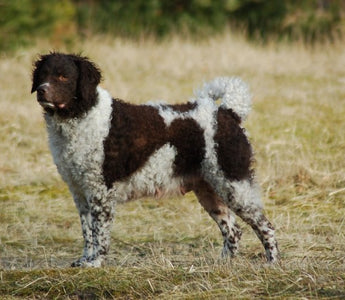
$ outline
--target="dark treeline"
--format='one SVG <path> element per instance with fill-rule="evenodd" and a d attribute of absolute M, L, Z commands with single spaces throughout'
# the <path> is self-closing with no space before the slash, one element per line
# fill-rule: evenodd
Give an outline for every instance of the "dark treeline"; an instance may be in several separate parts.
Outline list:
<path fill-rule="evenodd" d="M 256 39 L 264 42 L 269 39 L 286 40 L 302 40 L 308 43 L 313 43 L 317 41 L 332 40 L 341 36 L 345 6 L 343 0 L 234 0 L 113 0 L 0 0 L 0 51 L 10 51 L 22 46 L 27 45 L 36 38 L 48 38 L 58 40 L 64 43 L 71 43 L 77 37 L 86 37 L 94 33 L 103 33 L 132 38 L 148 34 L 159 38 L 163 38 L 172 33 L 182 34 L 198 38 L 229 28 L 245 32 L 250 39 Z"/>

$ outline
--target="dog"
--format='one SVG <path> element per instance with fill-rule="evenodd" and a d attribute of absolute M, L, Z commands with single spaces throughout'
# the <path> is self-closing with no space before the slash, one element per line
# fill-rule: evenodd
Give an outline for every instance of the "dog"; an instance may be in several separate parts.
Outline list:
<path fill-rule="evenodd" d="M 242 233 L 235 220 L 235 214 L 250 225 L 264 246 L 267 262 L 278 262 L 279 254 L 274 228 L 263 213 L 259 186 L 255 178 L 252 165 L 253 151 L 242 124 L 251 109 L 251 96 L 248 86 L 238 77 L 219 77 L 203 85 L 187 103 L 172 105 L 154 102 L 136 106 L 111 97 L 109 93 L 99 86 L 102 77 L 100 69 L 85 56 L 52 52 L 38 58 L 33 67 L 31 93 L 37 92 L 37 100 L 43 109 L 51 152 L 59 173 L 67 184 L 79 212 L 84 242 L 83 255 L 70 266 L 77 267 L 101 267 L 109 250 L 111 228 L 114 216 L 115 204 L 146 196 L 160 196 L 175 193 L 182 195 L 192 190 L 200 203 L 219 227 L 224 241 L 222 257 L 233 257 L 238 251 L 238 244 Z"/>

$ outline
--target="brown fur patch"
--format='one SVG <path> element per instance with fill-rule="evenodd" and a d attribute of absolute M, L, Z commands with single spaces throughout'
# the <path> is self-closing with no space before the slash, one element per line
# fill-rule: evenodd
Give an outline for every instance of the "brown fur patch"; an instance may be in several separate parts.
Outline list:
<path fill-rule="evenodd" d="M 192 103 L 188 102 L 189 103 L 177 104 L 171 105 L 167 105 L 167 107 L 173 109 L 174 111 L 181 112 L 181 113 L 186 112 L 195 108 L 197 105 L 196 103 Z"/>
<path fill-rule="evenodd" d="M 103 173 L 107 187 L 110 188 L 114 181 L 123 179 L 127 177 L 142 166 L 151 154 L 165 144 L 167 139 L 164 121 L 159 115 L 156 108 L 149 106 L 135 106 L 116 99 L 113 104 L 113 113 L 109 135 L 104 142 L 104 149 L 105 157 L 103 165 Z"/>
<path fill-rule="evenodd" d="M 200 170 L 200 166 L 205 154 L 205 143 L 203 135 L 203 131 L 196 121 L 192 119 L 177 119 L 173 121 L 168 129 L 168 139 L 171 145 L 175 146 L 177 150 L 177 155 L 175 159 L 175 175 L 194 175 Z"/>
<path fill-rule="evenodd" d="M 252 177 L 251 176 L 251 172 L 252 150 L 249 142 L 244 132 L 244 129 L 240 127 L 238 116 L 230 110 L 219 108 L 217 116 L 218 128 L 214 138 L 216 145 L 218 163 L 228 179 L 233 180 L 240 180 Z"/>

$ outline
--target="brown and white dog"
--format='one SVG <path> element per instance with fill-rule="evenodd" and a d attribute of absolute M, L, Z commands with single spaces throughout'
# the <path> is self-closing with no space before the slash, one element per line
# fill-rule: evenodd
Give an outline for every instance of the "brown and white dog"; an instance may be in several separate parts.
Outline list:
<path fill-rule="evenodd" d="M 235 213 L 252 227 L 265 248 L 267 260 L 272 263 L 278 260 L 278 250 L 273 227 L 263 214 L 258 185 L 255 180 L 251 163 L 253 159 L 252 149 L 241 123 L 250 111 L 251 98 L 247 85 L 238 78 L 218 78 L 206 84 L 195 93 L 195 97 L 185 104 L 170 105 L 150 103 L 143 105 L 133 105 L 111 97 L 108 92 L 98 86 L 101 79 L 100 70 L 86 58 L 76 55 L 56 53 L 41 56 L 34 66 L 32 92 L 37 92 L 37 100 L 43 108 L 49 137 L 50 148 L 57 168 L 63 179 L 68 185 L 79 212 L 85 244 L 82 256 L 71 265 L 100 267 L 109 249 L 110 239 L 110 231 L 113 221 L 115 204 L 150 195 L 155 196 L 176 192 L 183 194 L 189 191 L 194 191 L 200 203 L 219 226 L 224 240 L 222 256 L 232 256 L 237 253 L 241 232 L 235 221 Z M 215 104 L 217 99 L 221 99 L 220 105 Z"/>

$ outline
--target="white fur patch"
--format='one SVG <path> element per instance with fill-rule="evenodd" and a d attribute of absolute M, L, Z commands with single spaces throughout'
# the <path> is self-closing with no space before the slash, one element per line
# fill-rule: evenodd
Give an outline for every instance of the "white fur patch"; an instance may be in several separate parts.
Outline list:
<path fill-rule="evenodd" d="M 255 182 L 251 182 L 248 180 L 244 180 L 240 181 L 232 181 L 231 184 L 232 187 L 234 192 L 234 197 L 236 198 L 236 202 L 240 204 L 244 207 L 254 207 L 263 208 L 262 201 L 261 203 L 260 189 L 259 185 L 254 181 Z"/>
<path fill-rule="evenodd" d="M 123 202 L 135 198 L 146 196 L 159 196 L 163 194 L 169 194 L 179 192 L 181 184 L 181 179 L 174 177 L 174 162 L 176 154 L 176 149 L 169 144 L 165 144 L 151 155 L 143 167 L 129 177 L 127 181 L 116 182 L 113 187 L 118 202 Z"/>
<path fill-rule="evenodd" d="M 162 105 L 161 105 L 155 104 L 157 105 L 152 105 L 157 108 L 159 112 L 159 114 L 163 119 L 166 126 L 169 127 L 174 120 L 178 118 L 180 119 L 184 119 L 185 118 L 185 114 L 174 111 L 172 108 Z"/>

